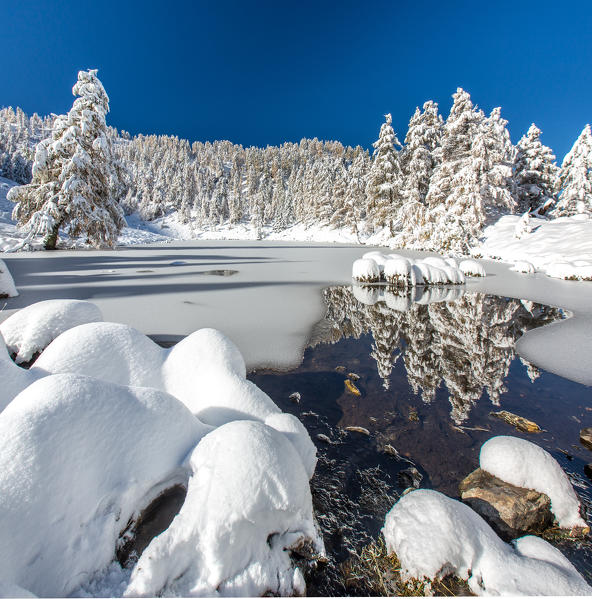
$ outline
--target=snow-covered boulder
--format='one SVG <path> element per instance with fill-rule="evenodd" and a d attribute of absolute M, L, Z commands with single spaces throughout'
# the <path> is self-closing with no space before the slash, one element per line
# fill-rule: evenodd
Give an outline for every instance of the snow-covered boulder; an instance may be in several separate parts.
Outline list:
<path fill-rule="evenodd" d="M 13 278 L 8 268 L 3 260 L 0 260 L 0 298 L 15 297 L 19 295 L 19 294 L 15 286 Z"/>
<path fill-rule="evenodd" d="M 415 276 L 415 271 L 412 267 L 410 261 L 404 258 L 391 258 L 385 262 L 383 274 L 385 281 L 392 285 L 404 287 L 413 287 L 416 285 Z"/>
<path fill-rule="evenodd" d="M 13 399 L 17 395 L 36 380 L 45 374 L 41 372 L 33 372 L 24 369 L 16 365 L 12 359 L 11 359 L 3 339 L 0 332 L 0 381 L 2 381 L 0 388 L 0 414 L 4 409 Z"/>
<path fill-rule="evenodd" d="M 465 276 L 478 277 L 486 277 L 486 272 L 483 266 L 478 262 L 474 260 L 462 260 L 458 266 Z"/>
<path fill-rule="evenodd" d="M 220 332 L 210 329 L 196 331 L 169 350 L 163 349 L 139 331 L 125 324 L 99 322 L 79 326 L 65 332 L 52 342 L 41 355 L 31 370 L 35 373 L 76 373 L 123 385 L 152 387 L 170 393 L 180 400 L 205 423 L 216 426 L 238 419 L 257 419 L 263 421 L 268 415 L 281 412 L 271 398 L 246 378 L 246 370 L 243 358 L 236 346 Z"/>
<path fill-rule="evenodd" d="M 352 278 L 357 281 L 365 283 L 372 283 L 379 282 L 381 278 L 381 271 L 376 261 L 371 258 L 363 258 L 354 261 L 352 268 Z"/>
<path fill-rule="evenodd" d="M 377 265 L 379 269 L 381 276 L 383 272 L 385 264 L 390 258 L 391 256 L 383 253 L 379 251 L 370 251 L 363 254 L 362 259 L 366 259 L 373 260 Z"/>
<path fill-rule="evenodd" d="M 78 300 L 72 300 L 54 299 L 41 301 L 24 308 L 13 314 L 0 325 L 0 329 L 10 353 L 16 354 L 15 362 L 20 363 L 30 361 L 36 353 L 40 352 L 48 346 L 54 339 L 67 330 L 86 323 L 103 321 L 101 310 L 94 303 Z"/>
<path fill-rule="evenodd" d="M 425 285 L 444 285 L 448 283 L 448 277 L 443 269 L 424 261 L 416 261 L 415 265 L 417 266 L 421 273 L 421 275 Z"/>
<path fill-rule="evenodd" d="M 312 504 L 307 475 L 297 451 L 284 435 L 263 423 L 241 421 L 226 424 L 204 437 L 188 459 L 188 466 L 192 472 L 184 505 L 168 529 L 151 542 L 134 567 L 126 596 L 194 595 L 205 596 L 248 596 L 304 594 L 305 585 L 302 573 L 292 565 L 287 549 L 308 541 L 319 551 L 323 548 L 313 522 Z"/>
<path fill-rule="evenodd" d="M 213 329 L 202 329 L 195 332 L 177 344 L 167 352 L 163 351 L 162 376 L 162 388 L 179 399 L 205 423 L 218 426 L 234 420 L 244 419 L 264 421 L 268 416 L 281 412 L 272 399 L 253 383 L 246 379 L 246 369 L 244 361 L 237 347 L 223 334 Z"/>
<path fill-rule="evenodd" d="M 31 369 L 33 372 L 44 371 L 51 373 L 76 373 L 123 385 L 151 387 L 158 389 L 162 388 L 161 377 L 161 370 L 163 359 L 163 349 L 139 331 L 127 325 L 108 322 L 96 322 L 81 325 L 65 331 L 44 350 Z"/>
<path fill-rule="evenodd" d="M 587 595 L 592 594 L 592 589 L 561 552 L 542 539 L 531 537 L 523 537 L 511 545 L 504 543 L 481 517 L 469 507 L 438 492 L 419 489 L 404 495 L 387 514 L 383 531 L 388 551 L 395 553 L 400 560 L 403 576 L 430 579 L 453 574 L 465 579 L 474 593 L 481 595 Z"/>
<path fill-rule="evenodd" d="M 516 437 L 506 436 L 498 436 L 490 439 L 482 446 L 480 454 L 480 467 L 491 474 L 518 487 L 529 488 L 545 494 L 551 499 L 551 509 L 560 527 L 565 528 L 581 527 L 587 529 L 587 525 L 580 515 L 580 502 L 567 476 L 555 459 L 546 451 L 534 443 Z"/>
<path fill-rule="evenodd" d="M 149 504 L 166 486 L 186 480 L 186 473 L 181 467 L 185 457 L 208 430 L 183 404 L 170 395 L 153 389 L 120 386 L 84 376 L 64 374 L 41 378 L 19 394 L 0 415 L 0 580 L 20 585 L 41 596 L 65 596 L 114 559 L 117 539 L 131 517 Z"/>
<path fill-rule="evenodd" d="M 535 274 L 535 268 L 533 264 L 527 261 L 515 261 L 513 267 L 509 270 L 526 274 Z"/>

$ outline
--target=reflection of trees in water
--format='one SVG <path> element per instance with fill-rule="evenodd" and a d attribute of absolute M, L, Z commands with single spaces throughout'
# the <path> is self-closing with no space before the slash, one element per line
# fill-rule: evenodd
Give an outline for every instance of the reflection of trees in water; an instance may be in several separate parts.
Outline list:
<path fill-rule="evenodd" d="M 515 354 L 515 342 L 524 332 L 561 318 L 561 311 L 555 308 L 528 302 L 476 293 L 464 294 L 458 289 L 438 289 L 426 294 L 414 290 L 415 297 L 411 298 L 403 292 L 386 287 L 330 287 L 324 293 L 327 309 L 323 340 L 333 342 L 345 337 L 360 338 L 361 334 L 371 333 L 373 341 L 371 353 L 385 389 L 389 389 L 389 378 L 395 363 L 402 357 L 410 386 L 427 404 L 434 399 L 437 389 L 444 383 L 450 394 L 451 418 L 458 424 L 468 417 L 473 404 L 486 392 L 494 405 L 499 405 L 500 397 L 506 390 L 504 382 Z M 532 381 L 541 374 L 535 366 L 522 360 Z"/>

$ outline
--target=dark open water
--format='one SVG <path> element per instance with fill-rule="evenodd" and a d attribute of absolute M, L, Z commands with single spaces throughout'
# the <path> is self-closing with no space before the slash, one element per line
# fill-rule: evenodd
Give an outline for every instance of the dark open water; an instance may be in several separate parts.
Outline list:
<path fill-rule="evenodd" d="M 495 435 L 513 435 L 533 441 L 551 453 L 570 476 L 584 505 L 583 515 L 590 522 L 592 515 L 592 488 L 583 468 L 592 460 L 592 453 L 579 444 L 579 429 L 592 425 L 592 389 L 541 370 L 521 360 L 514 351 L 515 343 L 526 331 L 566 317 L 560 309 L 508 298 L 449 291 L 453 301 L 432 301 L 446 298 L 444 290 L 416 296 L 417 303 L 384 288 L 359 289 L 338 286 L 324 291 L 328 315 L 315 327 L 301 366 L 288 372 L 254 371 L 248 377 L 272 397 L 281 409 L 300 417 L 317 446 L 320 460 L 311 483 L 316 513 L 331 560 L 323 572 L 309 575 L 309 593 L 320 595 L 349 594 L 340 576 L 339 565 L 362 546 L 377 539 L 386 514 L 403 491 L 410 486 L 435 489 L 458 499 L 458 483 L 478 466 L 480 445 Z M 591 584 L 592 580 L 592 552 L 589 542 L 565 541 L 558 545 Z M 544 431 L 538 434 L 522 433 L 489 413 L 503 409 L 536 422 Z M 360 392 L 359 397 L 347 388 L 345 381 L 349 378 Z M 346 431 L 346 427 L 364 427 L 369 433 Z M 289 395 L 300 393 L 299 403 Z"/>

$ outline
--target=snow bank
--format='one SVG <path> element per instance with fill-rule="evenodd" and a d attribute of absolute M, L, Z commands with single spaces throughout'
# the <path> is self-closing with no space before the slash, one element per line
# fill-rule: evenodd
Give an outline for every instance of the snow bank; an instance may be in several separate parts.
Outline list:
<path fill-rule="evenodd" d="M 396 553 L 401 563 L 402 571 L 405 576 L 417 578 L 433 578 L 454 574 L 466 580 L 474 593 L 481 595 L 587 595 L 592 594 L 592 589 L 563 555 L 544 540 L 527 536 L 517 540 L 514 546 L 504 543 L 481 517 L 467 506 L 440 493 L 429 490 L 415 490 L 403 496 L 387 514 L 383 531 L 388 551 Z"/>
<path fill-rule="evenodd" d="M 482 446 L 480 454 L 480 467 L 495 476 L 518 487 L 529 488 L 548 495 L 551 500 L 551 508 L 561 528 L 587 527 L 586 522 L 581 518 L 579 510 L 580 502 L 567 476 L 554 458 L 545 450 L 531 442 L 516 437 L 504 436 L 498 436 L 490 439 Z"/>
<path fill-rule="evenodd" d="M 15 297 L 19 295 L 17 290 L 15 286 L 13 278 L 4 261 L 0 259 L 0 298 L 5 297 Z"/>
<path fill-rule="evenodd" d="M 320 550 L 322 545 L 315 529 L 307 474 L 293 445 L 281 433 L 261 423 L 243 421 L 226 424 L 204 437 L 188 460 L 192 474 L 185 503 L 169 528 L 150 543 L 134 568 L 126 596 L 189 595 L 212 596 L 216 595 L 247 596 L 304 594 L 305 586 L 301 572 L 292 566 L 287 550 L 307 540 Z"/>
<path fill-rule="evenodd" d="M 117 538 L 132 516 L 147 505 L 163 488 L 185 476 L 180 469 L 183 459 L 208 430 L 174 397 L 153 389 L 124 387 L 77 375 L 56 375 L 42 378 L 20 393 L 0 415 L 0 580 L 20 585 L 43 596 L 65 596 L 114 559 Z"/>
<path fill-rule="evenodd" d="M 555 278 L 586 280 L 592 280 L 592 220 L 584 215 L 557 218 L 549 221 L 538 218 L 528 218 L 530 231 L 520 226 L 521 217 L 513 215 L 502 216 L 494 225 L 485 229 L 481 245 L 476 250 L 476 254 L 488 258 L 496 259 L 514 263 L 519 262 L 530 262 L 535 269 Z M 514 237 L 517 225 L 520 230 L 520 238 Z"/>
<path fill-rule="evenodd" d="M 92 303 L 87 301 L 54 299 L 38 302 L 22 309 L 12 315 L 0 325 L 0 332 L 3 336 L 9 351 L 17 355 L 15 359 L 17 363 L 27 362 L 37 353 L 42 351 L 53 340 L 65 331 L 84 323 L 100 321 L 103 319 L 100 309 Z"/>

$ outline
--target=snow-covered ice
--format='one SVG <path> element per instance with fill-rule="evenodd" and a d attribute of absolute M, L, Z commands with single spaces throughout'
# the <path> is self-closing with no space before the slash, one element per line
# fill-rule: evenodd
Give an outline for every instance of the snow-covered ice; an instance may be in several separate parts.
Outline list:
<path fill-rule="evenodd" d="M 405 494 L 393 507 L 386 517 L 383 530 L 388 552 L 395 552 L 401 563 L 403 576 L 432 579 L 450 574 L 454 574 L 468 581 L 471 591 L 479 595 L 590 595 L 592 589 L 559 550 L 540 538 L 523 537 L 511 545 L 504 543 L 481 517 L 466 505 L 435 491 L 421 489 Z"/>
<path fill-rule="evenodd" d="M 282 596 L 305 593 L 303 574 L 291 564 L 288 549 L 308 541 L 318 551 L 322 550 L 322 543 L 315 528 L 307 473 L 294 446 L 281 434 L 262 423 L 242 421 L 229 423 L 208 434 L 193 451 L 188 461 L 191 473 L 186 500 L 181 510 L 167 530 L 152 541 L 140 558 L 132 573 L 126 596 L 155 596 L 163 594 L 211 596 L 260 596 L 266 593 Z"/>
<path fill-rule="evenodd" d="M 65 596 L 114 559 L 117 538 L 131 517 L 145 507 L 166 487 L 187 479 L 181 465 L 186 455 L 209 429 L 198 421 L 183 404 L 170 395 L 154 389 L 120 386 L 84 376 L 61 374 L 42 378 L 23 390 L 0 415 L 0 580 L 17 584 L 37 594 L 47 596 Z"/>
<path fill-rule="evenodd" d="M 551 509 L 557 520 L 560 527 L 567 528 L 578 527 L 587 528 L 588 526 L 580 515 L 580 502 L 567 476 L 555 459 L 546 450 L 531 442 L 520 438 L 508 436 L 497 436 L 490 439 L 481 447 L 480 456 L 480 467 L 484 470 L 505 481 L 519 487 L 533 489 L 539 492 L 547 494 L 551 500 Z"/>
<path fill-rule="evenodd" d="M 15 361 L 19 363 L 30 361 L 36 353 L 40 352 L 64 331 L 84 323 L 102 321 L 101 311 L 97 306 L 90 302 L 78 300 L 46 300 L 26 307 L 13 314 L 0 325 L 0 332 L 4 338 L 9 352 L 16 354 Z"/>

